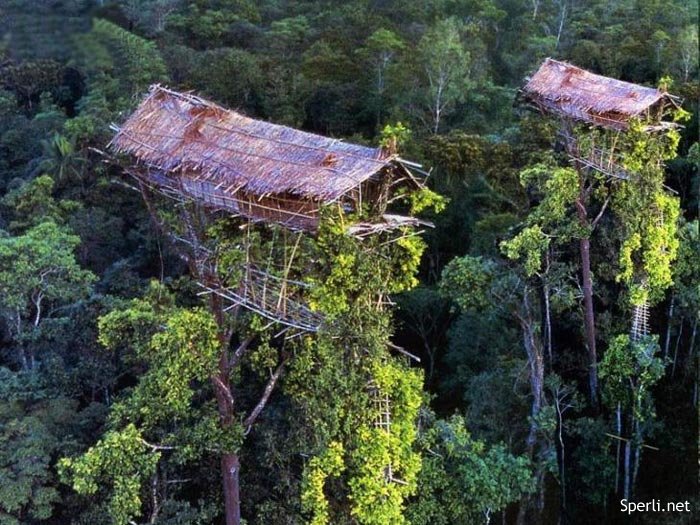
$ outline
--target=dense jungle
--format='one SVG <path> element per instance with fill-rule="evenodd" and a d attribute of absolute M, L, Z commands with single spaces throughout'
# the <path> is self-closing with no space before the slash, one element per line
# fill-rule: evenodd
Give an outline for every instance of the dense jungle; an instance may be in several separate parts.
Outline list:
<path fill-rule="evenodd" d="M 700 193 L 698 4 L 689 0 L 0 0 L 0 525 L 394 525 L 696 523 L 700 512 L 698 378 L 700 338 Z M 314 233 L 204 211 L 194 201 L 156 195 L 128 174 L 135 159 L 110 141 L 155 85 L 218 104 L 245 116 L 392 154 L 413 181 L 389 200 L 397 212 L 417 218 L 383 230 L 370 197 L 354 209 L 324 205 Z M 527 101 L 523 88 L 548 58 L 646 88 L 668 102 L 662 114 L 634 114 L 615 130 L 576 120 L 573 124 Z M 282 283 L 279 294 L 303 294 L 304 323 L 291 324 L 212 292 L 212 278 L 240 295 L 240 283 L 259 284 L 251 260 Z M 610 150 L 608 174 L 574 158 L 586 151 Z M 623 502 L 658 502 L 663 508 L 631 513 Z M 277 169 L 271 153 L 258 149 L 247 157 L 269 166 Z M 322 165 L 341 176 L 337 157 L 328 153 Z M 194 229 L 200 230 L 186 248 L 177 240 Z"/>

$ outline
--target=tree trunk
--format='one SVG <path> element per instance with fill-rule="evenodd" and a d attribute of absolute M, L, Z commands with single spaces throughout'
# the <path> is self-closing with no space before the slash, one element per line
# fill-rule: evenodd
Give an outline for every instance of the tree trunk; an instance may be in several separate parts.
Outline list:
<path fill-rule="evenodd" d="M 592 225 L 588 217 L 587 203 L 590 188 L 586 189 L 586 182 L 585 167 L 576 161 L 575 168 L 579 176 L 579 193 L 575 203 L 579 224 L 586 234 L 579 240 L 579 246 L 581 265 L 584 306 L 584 330 L 588 356 L 589 395 L 592 407 L 597 411 L 598 407 L 597 390 L 598 392 L 596 337 L 595 320 L 593 302 L 593 288 L 590 258 L 590 233 Z M 566 143 L 567 152 L 577 159 L 580 154 L 576 140 L 571 140 Z M 565 123 L 565 130 L 569 135 L 573 135 L 570 123 Z"/>
<path fill-rule="evenodd" d="M 545 344 L 548 356 L 550 367 L 551 369 L 552 361 L 552 332 L 551 315 L 550 294 L 550 290 L 549 285 L 545 285 L 543 289 L 545 312 L 545 328 L 544 332 L 545 338 Z"/>
<path fill-rule="evenodd" d="M 675 302 L 675 294 L 672 294 L 668 312 L 667 325 L 664 348 L 663 353 L 663 357 L 666 358 L 668 354 L 669 347 L 671 334 L 671 330 L 673 318 Z"/>
<path fill-rule="evenodd" d="M 642 448 L 640 444 L 635 444 L 634 464 L 633 469 L 631 486 L 632 494 L 636 493 L 635 492 L 635 488 L 641 459 Z"/>
<path fill-rule="evenodd" d="M 683 328 L 685 320 L 682 316 L 681 319 L 678 336 L 674 348 L 674 352 L 671 377 L 675 377 L 676 364 L 680 342 L 683 334 Z"/>
<path fill-rule="evenodd" d="M 538 339 L 535 334 L 534 321 L 528 319 L 529 309 L 527 305 L 527 298 L 524 301 L 526 311 L 525 315 L 521 318 L 521 327 L 523 331 L 524 343 L 527 354 L 530 371 L 529 377 L 532 397 L 531 410 L 531 419 L 530 428 L 527 439 L 527 449 L 530 456 L 534 456 L 534 451 L 537 440 L 537 434 L 538 428 L 536 419 L 542 407 L 543 390 L 544 380 L 544 362 L 542 349 L 538 343 Z"/>
<path fill-rule="evenodd" d="M 235 421 L 234 415 L 235 407 L 229 377 L 229 349 L 231 337 L 231 333 L 226 327 L 224 312 L 221 299 L 214 294 L 210 296 L 210 310 L 214 316 L 219 327 L 219 338 L 221 345 L 221 354 L 219 362 L 219 371 L 212 379 L 222 428 L 226 431 L 231 428 Z M 237 453 L 229 451 L 222 454 L 221 469 L 225 508 L 225 525 L 240 525 L 241 521 L 240 504 L 240 461 Z"/>
<path fill-rule="evenodd" d="M 541 278 L 542 284 L 542 289 L 544 313 L 544 322 L 545 324 L 543 332 L 544 346 L 547 352 L 550 368 L 552 365 L 552 327 L 551 314 L 550 293 L 551 295 L 550 285 L 548 281 L 550 266 L 550 254 L 549 249 L 545 253 L 545 275 Z"/>
<path fill-rule="evenodd" d="M 625 440 L 624 459 L 624 482 L 623 497 L 628 500 L 630 496 L 630 454 L 631 444 L 629 440 Z"/>
<path fill-rule="evenodd" d="M 523 340 L 528 359 L 530 384 L 532 397 L 530 426 L 526 442 L 526 453 L 530 460 L 535 461 L 535 454 L 539 440 L 538 431 L 537 417 L 542 408 L 544 379 L 544 366 L 543 349 L 541 343 L 541 338 L 536 337 L 536 322 L 532 317 L 532 312 L 529 302 L 528 291 L 524 290 L 524 294 L 521 311 L 515 314 L 520 323 L 523 335 Z M 529 495 L 521 499 L 517 520 L 517 525 L 523 525 L 528 522 L 527 513 L 531 499 Z M 541 511 L 540 505 L 543 500 L 544 480 L 544 473 L 538 470 L 536 475 L 538 500 L 537 509 Z M 541 464 L 537 468 L 542 469 Z"/>
<path fill-rule="evenodd" d="M 615 483 L 615 487 L 614 492 L 618 494 L 620 489 L 619 484 L 620 462 L 621 443 L 618 439 L 616 442 L 616 460 Z M 621 408 L 621 404 L 618 402 L 616 410 L 616 428 L 617 436 L 621 438 L 622 432 L 622 425 Z"/>
<path fill-rule="evenodd" d="M 239 476 L 240 466 L 239 455 L 232 453 L 222 455 L 221 466 L 225 506 L 225 525 L 240 525 L 241 521 L 240 506 L 240 483 Z"/>
<path fill-rule="evenodd" d="M 559 403 L 557 399 L 556 403 L 558 418 L 558 434 L 560 450 L 560 455 L 561 459 L 560 464 L 561 492 L 561 507 L 562 511 L 566 509 L 566 488 L 565 445 L 563 438 L 563 415 Z"/>
<path fill-rule="evenodd" d="M 29 366 L 28 361 L 26 356 L 26 352 L 22 343 L 21 342 L 18 346 L 18 350 L 19 358 L 22 370 L 24 371 L 28 371 L 29 370 Z"/>
<path fill-rule="evenodd" d="M 217 372 L 210 379 L 216 398 L 220 424 L 224 432 L 231 431 L 236 421 L 234 396 L 230 381 L 230 346 L 233 333 L 227 322 L 222 299 L 215 294 L 209 294 L 209 310 L 217 324 L 221 353 Z M 241 525 L 240 498 L 240 459 L 237 452 L 227 451 L 221 455 L 221 471 L 225 508 L 225 525 Z M 186 251 L 184 257 L 187 261 L 191 274 L 198 282 L 213 285 L 217 275 L 201 260 L 202 253 L 200 240 L 201 236 L 196 227 L 205 221 L 197 222 L 195 216 L 185 206 L 180 211 L 185 233 L 191 246 L 191 251 Z M 156 210 L 150 199 L 150 193 L 144 184 L 140 184 L 143 197 L 151 217 L 159 231 L 167 231 L 164 224 L 159 220 Z M 235 309 L 230 313 L 235 315 Z"/>
<path fill-rule="evenodd" d="M 584 305 L 584 324 L 585 336 L 588 353 L 588 361 L 589 391 L 591 403 L 593 407 L 597 407 L 597 392 L 598 388 L 597 371 L 597 361 L 596 340 L 595 321 L 593 305 L 593 293 L 592 276 L 590 262 L 590 239 L 583 237 L 580 241 L 580 252 L 582 271 L 582 277 Z"/>
<path fill-rule="evenodd" d="M 698 328 L 698 324 L 700 320 L 700 313 L 698 313 L 695 318 L 693 324 L 693 328 L 691 333 L 687 362 L 685 366 L 686 373 L 689 374 L 695 370 L 694 366 L 695 362 L 693 358 Z"/>

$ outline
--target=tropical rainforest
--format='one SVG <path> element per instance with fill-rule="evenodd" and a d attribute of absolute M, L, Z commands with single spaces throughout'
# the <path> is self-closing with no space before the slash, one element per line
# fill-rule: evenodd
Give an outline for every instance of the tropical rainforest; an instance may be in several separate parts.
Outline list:
<path fill-rule="evenodd" d="M 698 5 L 689 0 L 0 0 L 0 525 L 187 525 L 384 525 L 696 523 L 698 511 L 698 364 L 700 345 L 700 147 L 698 143 Z M 328 214 L 317 234 L 296 246 L 309 265 L 294 268 L 311 287 L 309 305 L 334 321 L 331 329 L 291 338 L 254 313 L 215 316 L 176 246 L 159 226 L 107 144 L 154 83 L 197 95 L 249 116 L 358 144 L 397 147 L 402 157 L 423 166 L 427 188 L 411 198 L 410 208 L 434 226 L 390 243 L 377 238 L 360 242 L 343 233 L 342 218 Z M 560 121 L 519 104 L 519 90 L 547 56 L 598 74 L 666 91 L 683 101 L 667 118 L 679 124 L 651 134 L 633 121 L 617 146 L 626 181 L 574 168 L 561 144 Z M 241 226 L 223 219 L 207 232 L 223 263 L 240 261 Z M 676 512 L 623 512 L 621 501 L 683 502 Z M 283 259 L 273 241 L 285 232 L 255 227 L 255 250 Z M 392 400 L 386 427 L 372 425 L 377 388 Z M 612 140 L 605 130 L 580 125 L 574 131 L 582 144 Z M 648 328 L 640 338 L 632 328 L 639 305 L 648 306 Z M 159 203 L 161 217 L 174 218 L 167 203 Z M 387 308 L 374 308 L 379 289 Z"/>

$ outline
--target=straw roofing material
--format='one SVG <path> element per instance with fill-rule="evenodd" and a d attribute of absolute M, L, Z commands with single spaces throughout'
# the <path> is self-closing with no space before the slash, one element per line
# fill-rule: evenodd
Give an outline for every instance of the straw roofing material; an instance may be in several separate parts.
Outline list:
<path fill-rule="evenodd" d="M 520 93 L 522 99 L 533 104 L 541 110 L 562 116 L 614 129 L 626 130 L 630 119 L 638 116 L 658 105 L 664 106 L 667 102 L 677 105 L 679 99 L 662 91 L 598 75 L 567 63 L 547 58 L 537 71 L 529 80 Z M 659 120 L 661 112 L 654 116 Z"/>
<path fill-rule="evenodd" d="M 397 157 L 385 154 L 382 150 L 347 143 L 283 126 L 252 119 L 192 95 L 180 93 L 156 85 L 151 87 L 149 94 L 118 131 L 109 145 L 113 150 L 134 155 L 142 164 L 168 172 L 177 172 L 212 182 L 228 193 L 244 192 L 258 197 L 276 194 L 286 194 L 327 202 L 333 201 L 384 169 L 399 163 Z"/>

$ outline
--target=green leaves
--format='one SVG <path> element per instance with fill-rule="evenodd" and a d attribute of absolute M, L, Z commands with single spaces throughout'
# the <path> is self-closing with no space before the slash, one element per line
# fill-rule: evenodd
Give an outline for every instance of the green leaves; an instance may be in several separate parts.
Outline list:
<path fill-rule="evenodd" d="M 511 455 L 503 445 L 488 446 L 483 442 L 472 438 L 466 427 L 465 419 L 460 416 L 454 416 L 447 420 L 434 420 L 421 436 L 420 445 L 424 452 L 422 469 L 419 477 L 417 499 L 408 507 L 408 516 L 412 525 L 450 525 L 456 523 L 480 523 L 485 516 L 503 509 L 510 503 L 519 499 L 534 488 L 529 462 L 525 457 Z"/>
<path fill-rule="evenodd" d="M 415 481 L 420 465 L 420 458 L 413 446 L 416 438 L 416 419 L 422 399 L 422 374 L 398 362 L 389 355 L 387 347 L 391 329 L 391 317 L 383 306 L 386 295 L 409 289 L 417 284 L 416 274 L 425 243 L 409 230 L 376 235 L 360 240 L 348 235 L 344 224 L 346 217 L 328 209 L 315 242 L 316 259 L 320 262 L 318 275 L 313 277 L 311 295 L 312 305 L 326 314 L 326 324 L 321 332 L 299 344 L 288 375 L 288 391 L 302 407 L 314 429 L 317 452 L 305 469 L 302 497 L 302 504 L 312 523 L 318 525 L 349 520 L 365 525 L 397 525 L 405 522 L 404 509 L 406 498 L 415 491 Z M 374 425 L 375 418 L 383 417 L 373 400 L 375 395 L 389 397 L 391 425 L 385 428 Z M 395 482 L 387 478 L 389 471 L 401 481 Z"/>
<path fill-rule="evenodd" d="M 13 209 L 14 220 L 10 224 L 10 231 L 18 233 L 23 232 L 43 222 L 53 222 L 58 225 L 64 225 L 68 220 L 71 214 L 80 208 L 80 203 L 69 200 L 56 201 L 52 195 L 55 184 L 53 178 L 48 175 L 43 175 L 25 183 L 17 189 L 7 194 L 2 200 L 3 204 Z"/>
<path fill-rule="evenodd" d="M 471 54 L 466 50 L 461 41 L 460 31 L 462 27 L 457 18 L 448 18 L 438 22 L 425 33 L 418 46 L 418 56 L 424 72 L 424 83 L 423 104 L 427 107 L 431 131 L 436 134 L 439 130 L 441 122 L 457 101 L 462 100 L 469 86 L 469 75 L 471 64 Z"/>
<path fill-rule="evenodd" d="M 440 289 L 442 293 L 451 298 L 464 310 L 488 308 L 491 300 L 490 289 L 494 279 L 495 265 L 491 262 L 480 257 L 467 256 L 453 259 L 444 269 L 440 283 Z"/>
<path fill-rule="evenodd" d="M 387 429 L 377 426 L 360 428 L 349 461 L 353 469 L 348 481 L 350 489 L 349 497 L 352 502 L 352 514 L 364 525 L 397 525 L 405 523 L 404 503 L 407 497 L 415 493 L 417 476 L 420 469 L 420 456 L 414 447 L 417 436 L 416 418 L 422 401 L 422 374 L 391 359 L 384 362 L 375 362 L 371 374 L 378 391 L 377 396 L 389 396 L 391 425 Z M 401 481 L 386 480 L 390 468 L 390 476 Z M 381 414 L 374 413 L 374 418 L 382 418 Z M 375 412 L 381 410 L 376 405 L 372 408 Z"/>
<path fill-rule="evenodd" d="M 58 465 L 62 476 L 80 494 L 95 495 L 106 479 L 112 486 L 109 497 L 109 509 L 114 525 L 125 525 L 141 513 L 141 484 L 155 473 L 160 454 L 144 442 L 140 432 L 132 423 L 121 430 L 109 432 L 93 447 L 82 456 L 76 459 L 61 459 Z"/>
<path fill-rule="evenodd" d="M 571 217 L 580 189 L 579 175 L 572 168 L 561 168 L 550 162 L 536 164 L 521 171 L 520 176 L 521 184 L 526 188 L 537 193 L 540 201 L 527 218 L 525 227 L 511 239 L 501 243 L 501 249 L 508 259 L 523 261 L 525 272 L 528 277 L 537 274 L 541 271 L 543 255 L 552 243 L 565 243 L 576 237 L 588 236 L 590 232 L 582 230 L 578 220 Z"/>
<path fill-rule="evenodd" d="M 23 346 L 26 341 L 37 337 L 43 320 L 50 315 L 51 309 L 86 297 L 91 290 L 91 286 L 96 278 L 91 272 L 84 270 L 78 265 L 73 252 L 80 242 L 79 238 L 53 222 L 42 222 L 22 235 L 15 237 L 0 237 L 0 314 L 5 320 L 11 335 L 19 346 L 21 364 L 24 368 L 33 367 L 33 350 L 30 346 L 30 362 L 25 355 Z"/>
<path fill-rule="evenodd" d="M 426 187 L 425 187 L 420 190 L 410 194 L 410 203 L 411 201 L 410 211 L 412 215 L 416 215 L 426 210 L 430 209 L 435 213 L 441 213 L 446 207 L 449 200 Z"/>
<path fill-rule="evenodd" d="M 55 473 L 51 467 L 53 456 L 61 445 L 61 435 L 52 428 L 57 422 L 46 409 L 61 412 L 56 402 L 36 407 L 32 410 L 22 404 L 0 401 L 0 523 L 12 522 L 19 523 L 25 516 L 35 520 L 48 519 L 52 514 L 53 508 L 60 500 L 58 491 L 55 486 Z M 74 410 L 74 404 L 65 399 L 56 400 Z"/>
<path fill-rule="evenodd" d="M 533 225 L 525 228 L 511 240 L 502 242 L 501 247 L 507 257 L 514 260 L 519 259 L 524 259 L 524 268 L 527 276 L 531 276 L 536 274 L 540 271 L 542 264 L 542 258 L 545 251 L 549 248 L 550 242 L 550 238 L 544 233 L 539 225 Z"/>
<path fill-rule="evenodd" d="M 574 169 L 570 168 L 553 167 L 544 165 L 537 165 L 521 171 L 521 183 L 525 186 L 533 185 L 541 194 L 542 199 L 531 217 L 532 220 L 551 227 L 555 227 L 566 218 L 567 213 L 572 211 L 579 192 L 579 176 Z"/>
<path fill-rule="evenodd" d="M 336 477 L 342 473 L 345 468 L 343 457 L 344 452 L 343 445 L 339 442 L 333 440 L 322 454 L 312 458 L 304 471 L 302 486 L 301 504 L 304 511 L 310 513 L 312 517 L 308 525 L 328 525 L 330 521 L 329 504 L 324 493 L 324 488 L 327 478 Z"/>
<path fill-rule="evenodd" d="M 319 276 L 313 275 L 308 279 L 313 284 L 309 300 L 311 307 L 323 312 L 330 320 L 359 306 L 368 307 L 377 301 L 378 296 L 409 290 L 419 284 L 416 275 L 426 243 L 407 228 L 385 235 L 376 235 L 360 240 L 347 234 L 345 230 L 345 222 L 348 218 L 329 213 L 322 222 L 314 247 L 317 255 L 311 256 L 321 262 Z M 439 201 L 439 197 L 431 192 L 426 196 L 434 205 Z"/>
<path fill-rule="evenodd" d="M 143 375 L 129 398 L 115 408 L 117 419 L 139 422 L 148 430 L 171 418 L 187 418 L 190 413 L 192 399 L 195 394 L 195 383 L 207 382 L 216 371 L 221 350 L 217 326 L 210 314 L 200 308 L 180 309 L 168 305 L 167 294 L 161 304 L 154 304 L 146 300 L 134 300 L 129 308 L 114 311 L 102 317 L 99 322 L 99 341 L 108 348 L 116 349 L 125 344 L 134 350 L 136 358 L 147 366 L 147 370 Z"/>
<path fill-rule="evenodd" d="M 622 226 L 623 235 L 619 258 L 619 272 L 616 279 L 629 287 L 631 304 L 638 305 L 648 301 L 654 303 L 663 298 L 665 291 L 673 284 L 672 265 L 678 255 L 678 222 L 680 215 L 680 202 L 678 198 L 667 193 L 663 186 L 664 176 L 663 162 L 675 157 L 679 136 L 674 130 L 658 135 L 651 135 L 643 130 L 640 122 L 634 122 L 625 136 L 625 143 L 622 148 L 624 165 L 632 175 L 629 181 L 625 181 L 614 195 L 612 204 Z"/>
<path fill-rule="evenodd" d="M 102 73 L 112 74 L 122 80 L 122 84 L 128 95 L 139 94 L 144 92 L 150 84 L 165 80 L 166 76 L 166 68 L 154 42 L 142 38 L 104 19 L 94 18 L 91 32 L 78 37 L 83 48 L 81 60 L 82 65 L 93 74 Z"/>
<path fill-rule="evenodd" d="M 115 524 L 123 525 L 142 513 L 141 494 L 143 483 L 155 474 L 163 450 L 172 451 L 175 463 L 187 463 L 209 451 L 221 453 L 238 449 L 242 440 L 242 425 L 232 425 L 226 432 L 221 426 L 215 408 L 210 404 L 198 404 L 194 398 L 216 372 L 221 353 L 218 327 L 211 315 L 201 308 L 184 309 L 176 307 L 172 296 L 160 284 L 153 282 L 144 299 L 134 300 L 126 307 L 103 316 L 99 322 L 99 341 L 111 351 L 134 351 L 130 361 L 141 369 L 137 384 L 123 397 L 112 406 L 110 429 L 95 446 L 77 458 L 64 458 L 60 463 L 64 478 L 81 494 L 95 494 L 104 485 L 108 486 L 110 516 Z M 160 443 L 150 445 L 144 436 Z"/>
<path fill-rule="evenodd" d="M 626 409 L 631 409 L 636 419 L 642 422 L 654 415 L 650 388 L 660 380 L 663 375 L 664 369 L 663 359 L 657 356 L 659 349 L 656 337 L 647 337 L 635 342 L 630 340 L 629 335 L 616 335 L 611 341 L 599 368 L 599 374 L 603 384 L 603 399 L 610 408 L 614 409 L 618 403 Z"/>
<path fill-rule="evenodd" d="M 384 126 L 381 132 L 380 145 L 382 148 L 391 154 L 396 154 L 399 147 L 404 145 L 411 138 L 411 130 L 399 121 L 394 125 L 388 124 Z"/>

